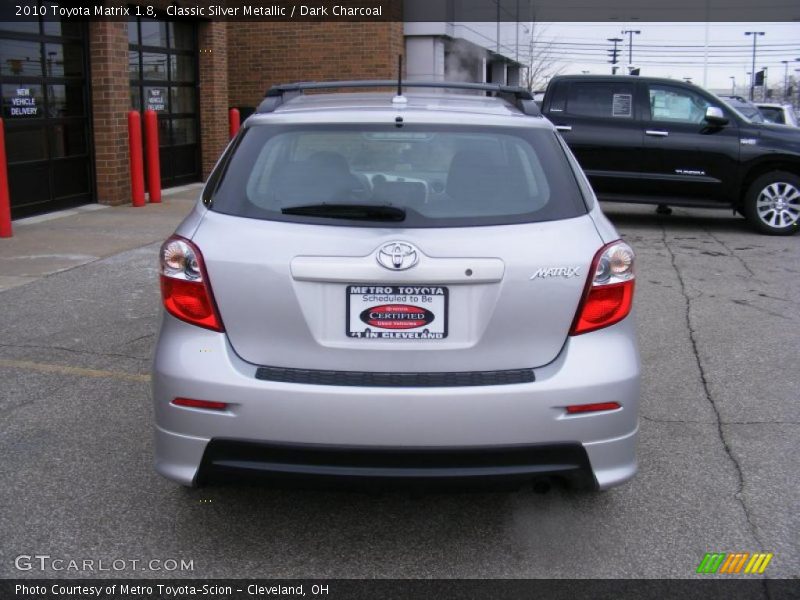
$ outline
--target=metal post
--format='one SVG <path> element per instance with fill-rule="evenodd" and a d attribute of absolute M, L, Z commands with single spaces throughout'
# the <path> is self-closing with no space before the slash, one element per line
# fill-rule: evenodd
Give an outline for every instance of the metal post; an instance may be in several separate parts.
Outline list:
<path fill-rule="evenodd" d="M 798 83 L 798 78 L 800 78 L 800 69 L 795 69 L 794 72 L 797 73 L 797 77 L 795 77 L 795 82 L 797 85 L 797 106 L 800 106 L 800 83 Z"/>
<path fill-rule="evenodd" d="M 235 108 L 231 108 L 229 111 L 229 138 L 233 138 L 237 133 L 240 127 L 240 114 L 239 110 Z M 398 95 L 402 95 L 399 92 Z"/>
<path fill-rule="evenodd" d="M 749 95 L 749 100 L 754 101 L 755 75 L 756 51 L 757 37 L 765 35 L 765 32 L 753 31 L 749 31 L 744 34 L 748 36 L 753 35 L 752 62 L 751 81 Z"/>
<path fill-rule="evenodd" d="M 632 55 L 632 45 L 633 35 L 637 35 L 642 32 L 639 30 L 622 30 L 622 34 L 629 34 L 629 59 L 628 64 L 633 66 Z"/>
<path fill-rule="evenodd" d="M 706 88 L 708 87 L 708 64 L 709 42 L 709 20 L 708 16 L 709 4 L 710 3 L 706 2 L 706 18 L 705 22 L 704 43 L 704 54 L 703 77 L 703 87 Z"/>
<path fill-rule="evenodd" d="M 145 141 L 147 161 L 147 179 L 149 198 L 149 203 L 161 203 L 160 163 L 157 115 L 155 111 L 149 109 L 145 111 Z"/>
<path fill-rule="evenodd" d="M 795 69 L 795 72 L 799 74 L 798 75 L 795 80 L 797 85 L 797 97 L 798 95 L 797 102 L 797 106 L 800 106 L 800 83 L 798 83 L 798 79 L 800 79 L 800 69 Z"/>
<path fill-rule="evenodd" d="M 751 69 L 751 84 L 749 94 L 749 98 L 752 102 L 754 98 L 755 76 L 755 64 L 756 48 L 756 44 L 757 36 L 753 34 L 752 64 Z"/>
<path fill-rule="evenodd" d="M 131 194 L 132 204 L 135 208 L 145 206 L 144 185 L 143 160 L 142 151 L 142 133 L 140 113 L 137 111 L 129 111 L 128 116 L 129 142 L 129 160 L 131 183 Z"/>
<path fill-rule="evenodd" d="M 515 59 L 519 64 L 519 25 L 520 27 L 519 18 L 519 0 L 516 0 L 516 13 L 515 20 L 516 18 L 515 29 L 516 46 L 515 55 Z"/>
<path fill-rule="evenodd" d="M 788 100 L 788 68 L 789 60 L 782 60 L 781 63 L 785 65 L 784 88 L 784 92 L 783 96 L 784 100 Z"/>
<path fill-rule="evenodd" d="M 497 7 L 496 15 L 497 19 L 496 44 L 496 53 L 500 55 L 500 9 L 501 11 L 500 2 L 502 0 L 495 0 Z"/>
<path fill-rule="evenodd" d="M 610 61 L 612 64 L 612 75 L 616 73 L 618 68 L 617 65 L 617 52 L 618 54 L 617 45 L 618 43 L 624 41 L 620 38 L 607 38 L 607 41 L 613 42 L 614 46 L 613 50 L 609 50 L 612 54 L 612 60 Z"/>
<path fill-rule="evenodd" d="M 9 238 L 13 236 L 10 209 L 10 200 L 7 169 L 7 161 L 5 145 L 4 124 L 2 119 L 0 119 L 0 238 Z"/>

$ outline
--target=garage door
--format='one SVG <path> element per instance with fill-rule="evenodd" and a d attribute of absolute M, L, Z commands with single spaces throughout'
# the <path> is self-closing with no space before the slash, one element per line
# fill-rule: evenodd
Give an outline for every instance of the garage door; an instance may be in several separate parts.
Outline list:
<path fill-rule="evenodd" d="M 39 21 L 0 23 L 0 87 L 2 91 L 2 114 L 5 125 L 12 217 L 16 218 L 87 203 L 93 201 L 93 181 L 90 151 L 89 107 L 86 80 L 86 23 Z"/>

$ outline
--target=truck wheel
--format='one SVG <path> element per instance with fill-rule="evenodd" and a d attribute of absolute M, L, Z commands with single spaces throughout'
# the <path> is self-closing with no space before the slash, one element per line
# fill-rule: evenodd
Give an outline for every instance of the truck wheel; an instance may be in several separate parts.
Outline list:
<path fill-rule="evenodd" d="M 773 171 L 761 176 L 754 181 L 748 190 L 744 200 L 743 211 L 746 218 L 755 229 L 762 233 L 770 235 L 792 235 L 800 229 L 800 177 L 791 173 L 780 171 Z"/>

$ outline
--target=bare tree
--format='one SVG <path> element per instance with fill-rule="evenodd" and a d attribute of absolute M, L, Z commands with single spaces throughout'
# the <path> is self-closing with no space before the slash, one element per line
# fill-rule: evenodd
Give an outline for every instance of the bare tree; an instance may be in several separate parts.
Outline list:
<path fill-rule="evenodd" d="M 524 74 L 522 78 L 522 85 L 531 91 L 537 91 L 545 89 L 550 78 L 561 73 L 566 66 L 558 60 L 552 40 L 545 38 L 547 28 L 532 20 L 529 24 L 529 39 L 525 55 L 520 57 L 520 61 L 523 65 Z"/>

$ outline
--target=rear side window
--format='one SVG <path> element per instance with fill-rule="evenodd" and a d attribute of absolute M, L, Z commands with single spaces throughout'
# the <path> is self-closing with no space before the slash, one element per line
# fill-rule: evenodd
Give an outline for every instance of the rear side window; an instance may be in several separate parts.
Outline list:
<path fill-rule="evenodd" d="M 566 112 L 571 115 L 615 119 L 633 119 L 633 85 L 629 83 L 601 82 L 572 82 L 569 87 L 569 91 L 567 99 Z"/>
<path fill-rule="evenodd" d="M 780 124 L 785 124 L 784 114 L 782 108 L 770 107 L 758 107 L 763 116 L 766 122 Z"/>
<path fill-rule="evenodd" d="M 407 218 L 395 226 L 408 227 L 439 227 L 523 223 L 575 217 L 587 211 L 565 153 L 550 130 L 407 125 L 400 130 L 393 125 L 364 125 L 296 126 L 252 125 L 242 138 L 212 199 L 212 210 L 233 215 L 272 220 L 385 227 L 386 222 L 323 218 L 317 216 L 284 214 L 281 210 L 311 205 L 338 204 L 387 205 L 404 209 Z"/>
<path fill-rule="evenodd" d="M 553 113 L 563 113 L 566 105 L 567 91 L 569 84 L 562 82 L 558 82 L 551 84 L 553 88 L 551 93 L 549 111 Z"/>

